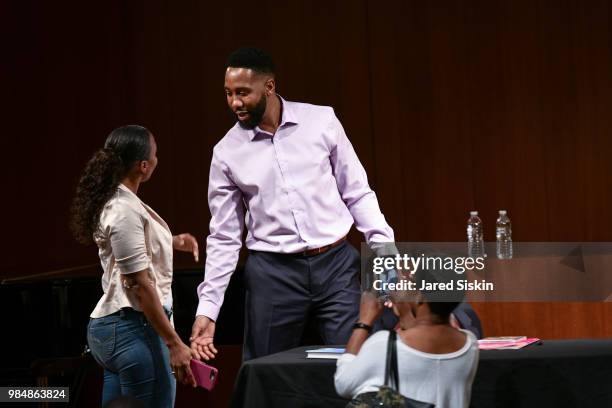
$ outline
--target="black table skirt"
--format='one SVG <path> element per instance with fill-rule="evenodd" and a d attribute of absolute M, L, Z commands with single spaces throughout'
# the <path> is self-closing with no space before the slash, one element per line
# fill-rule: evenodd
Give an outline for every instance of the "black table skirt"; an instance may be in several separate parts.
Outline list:
<path fill-rule="evenodd" d="M 473 385 L 471 407 L 475 408 L 562 407 L 612 407 L 612 340 L 553 340 L 519 350 L 481 351 L 477 374 Z M 336 394 L 333 382 L 336 360 L 306 359 L 305 350 L 317 347 L 309 346 L 294 349 L 246 362 L 242 367 L 236 382 L 232 403 L 233 408 L 244 407 L 344 407 L 348 402 Z"/>

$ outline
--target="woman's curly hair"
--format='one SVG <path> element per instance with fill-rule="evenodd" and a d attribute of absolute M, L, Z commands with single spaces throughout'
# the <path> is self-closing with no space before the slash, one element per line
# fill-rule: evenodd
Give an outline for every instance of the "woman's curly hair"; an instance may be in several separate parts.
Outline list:
<path fill-rule="evenodd" d="M 103 149 L 98 150 L 88 162 L 85 167 L 77 186 L 71 209 L 71 230 L 78 241 L 85 244 L 92 242 L 94 233 L 97 229 L 101 213 L 105 205 L 114 195 L 118 185 L 122 179 L 137 161 L 148 160 L 151 148 L 150 139 L 150 133 L 145 127 L 134 125 L 128 125 L 114 130 L 107 138 Z"/>

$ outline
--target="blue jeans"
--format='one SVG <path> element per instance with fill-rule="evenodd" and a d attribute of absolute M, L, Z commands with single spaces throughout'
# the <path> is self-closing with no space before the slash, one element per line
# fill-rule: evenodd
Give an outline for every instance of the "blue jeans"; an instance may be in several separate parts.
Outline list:
<path fill-rule="evenodd" d="M 143 313 L 130 309 L 123 309 L 106 317 L 90 319 L 87 336 L 89 346 L 95 359 L 104 369 L 104 382 L 102 400 L 102 406 L 121 395 L 127 395 L 132 396 L 144 402 L 147 407 L 155 407 L 166 408 L 174 406 L 176 387 L 176 381 L 171 371 L 168 348 L 146 319 Z"/>

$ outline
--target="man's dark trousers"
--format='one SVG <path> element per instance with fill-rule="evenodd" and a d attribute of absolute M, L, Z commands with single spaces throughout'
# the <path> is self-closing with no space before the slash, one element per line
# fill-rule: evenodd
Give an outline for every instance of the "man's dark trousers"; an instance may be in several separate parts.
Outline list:
<path fill-rule="evenodd" d="M 245 268 L 246 297 L 245 306 L 245 332 L 243 361 L 278 352 L 299 346 L 309 316 L 314 318 L 324 343 L 338 345 L 347 343 L 359 313 L 360 293 L 359 277 L 360 259 L 359 251 L 345 241 L 321 254 L 309 256 L 300 254 L 281 254 L 268 252 L 250 251 Z"/>

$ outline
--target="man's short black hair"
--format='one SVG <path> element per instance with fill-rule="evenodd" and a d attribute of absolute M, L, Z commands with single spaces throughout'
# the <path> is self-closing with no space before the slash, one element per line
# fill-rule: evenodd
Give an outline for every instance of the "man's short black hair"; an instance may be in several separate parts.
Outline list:
<path fill-rule="evenodd" d="M 275 74 L 275 67 L 272 58 L 264 51 L 258 48 L 244 47 L 236 50 L 229 55 L 226 65 L 226 68 L 230 67 L 237 68 L 246 68 L 262 74 Z"/>

